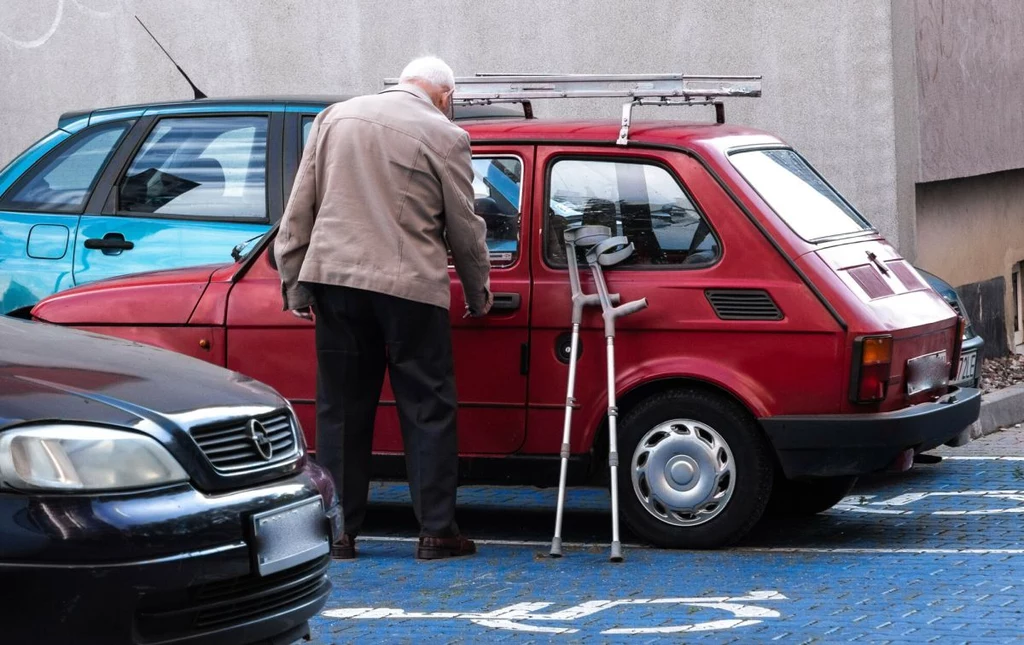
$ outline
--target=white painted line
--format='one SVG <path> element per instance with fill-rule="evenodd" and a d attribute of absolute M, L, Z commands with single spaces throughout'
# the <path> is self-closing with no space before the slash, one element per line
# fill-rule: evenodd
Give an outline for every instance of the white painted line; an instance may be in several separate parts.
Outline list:
<path fill-rule="evenodd" d="M 954 554 L 971 555 L 1024 555 L 1024 549 L 943 548 L 848 548 L 789 547 L 735 547 L 719 550 L 719 552 L 763 553 L 781 553 L 864 554 L 907 554 L 940 555 Z M 501 546 L 550 547 L 550 542 L 544 541 L 524 540 L 481 539 L 473 541 L 479 544 Z M 419 541 L 416 537 L 372 536 L 359 536 L 358 540 L 370 542 L 392 542 L 411 543 Z M 598 547 L 608 548 L 608 543 L 572 542 L 565 542 L 562 547 L 585 549 Z M 660 550 L 648 545 L 622 543 L 623 548 Z"/>
<path fill-rule="evenodd" d="M 738 547 L 730 550 L 744 552 L 789 553 L 855 554 L 911 554 L 934 555 L 1024 555 L 1024 549 L 994 549 L 972 548 L 958 549 L 948 548 L 833 548 L 798 547 Z"/>
<path fill-rule="evenodd" d="M 943 456 L 945 459 L 954 460 L 977 461 L 1024 461 L 1024 456 Z"/>
<path fill-rule="evenodd" d="M 475 544 L 487 545 L 510 546 L 541 547 L 550 547 L 551 541 L 491 539 L 474 539 Z M 417 542 L 419 538 L 413 537 L 375 536 L 359 536 L 357 540 L 384 542 Z M 601 547 L 610 548 L 609 543 L 568 542 L 564 542 L 562 547 L 575 548 L 596 548 Z M 642 544 L 631 544 L 623 543 L 622 546 L 628 548 L 653 548 Z"/>

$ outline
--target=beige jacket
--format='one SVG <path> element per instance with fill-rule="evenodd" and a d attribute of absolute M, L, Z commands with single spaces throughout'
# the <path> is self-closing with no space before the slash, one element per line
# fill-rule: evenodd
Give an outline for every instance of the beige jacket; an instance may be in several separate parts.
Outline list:
<path fill-rule="evenodd" d="M 490 304 L 489 259 L 483 219 L 474 213 L 473 175 L 469 136 L 434 107 L 426 93 L 413 85 L 400 85 L 375 95 L 359 97 L 328 107 L 315 118 L 274 246 L 286 309 L 301 309 L 313 303 L 311 295 L 301 282 L 330 284 L 372 291 L 446 308 L 451 304 L 446 239 L 470 309 L 480 313 Z"/>

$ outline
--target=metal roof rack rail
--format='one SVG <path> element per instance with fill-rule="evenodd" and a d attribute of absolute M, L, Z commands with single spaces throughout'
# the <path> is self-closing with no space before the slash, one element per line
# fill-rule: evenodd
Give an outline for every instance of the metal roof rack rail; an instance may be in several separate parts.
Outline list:
<path fill-rule="evenodd" d="M 629 98 L 629 102 L 623 105 L 621 126 L 617 144 L 627 145 L 633 107 L 638 105 L 681 106 L 706 105 L 715 107 L 717 123 L 724 123 L 724 106 L 719 99 L 729 97 L 761 97 L 761 76 L 726 76 L 670 74 L 633 74 L 615 75 L 593 74 L 498 74 L 484 73 L 469 77 L 456 77 L 456 89 L 453 100 L 462 105 L 487 105 L 497 103 L 522 103 L 527 119 L 532 117 L 532 100 L 543 99 L 600 98 Z M 399 79 L 385 79 L 385 86 L 397 84 Z"/>

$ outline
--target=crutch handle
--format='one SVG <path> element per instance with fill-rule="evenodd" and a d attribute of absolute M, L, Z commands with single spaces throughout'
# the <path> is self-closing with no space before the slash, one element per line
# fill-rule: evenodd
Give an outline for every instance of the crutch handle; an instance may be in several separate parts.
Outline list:
<path fill-rule="evenodd" d="M 616 307 L 612 311 L 612 315 L 617 318 L 632 314 L 642 310 L 648 307 L 648 303 L 646 298 L 641 299 L 629 302 Z"/>
<path fill-rule="evenodd" d="M 583 296 L 582 303 L 585 306 L 600 306 L 600 294 L 588 294 Z M 621 298 L 620 294 L 610 294 L 609 299 L 612 305 L 617 305 L 621 302 Z"/>

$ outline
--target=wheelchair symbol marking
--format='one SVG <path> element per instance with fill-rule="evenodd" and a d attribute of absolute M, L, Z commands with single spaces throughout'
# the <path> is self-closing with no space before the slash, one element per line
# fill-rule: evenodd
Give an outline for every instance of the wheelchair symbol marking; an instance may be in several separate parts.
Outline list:
<path fill-rule="evenodd" d="M 586 601 L 559 611 L 542 613 L 556 603 L 548 602 L 522 602 L 489 612 L 410 612 L 396 608 L 373 608 L 365 607 L 330 609 L 321 613 L 324 617 L 342 620 L 391 619 L 461 619 L 485 627 L 523 632 L 553 634 L 571 634 L 579 632 L 579 628 L 568 626 L 553 626 L 529 623 L 571 622 L 619 607 L 663 605 L 677 605 L 713 609 L 731 613 L 733 618 L 687 624 L 669 625 L 618 627 L 602 630 L 601 634 L 616 635 L 666 634 L 734 629 L 759 624 L 765 619 L 781 617 L 778 611 L 753 604 L 766 601 L 787 600 L 786 596 L 774 590 L 759 590 L 737 597 L 711 597 L 599 600 Z"/>

